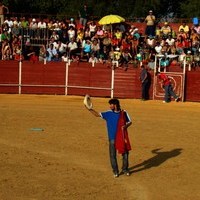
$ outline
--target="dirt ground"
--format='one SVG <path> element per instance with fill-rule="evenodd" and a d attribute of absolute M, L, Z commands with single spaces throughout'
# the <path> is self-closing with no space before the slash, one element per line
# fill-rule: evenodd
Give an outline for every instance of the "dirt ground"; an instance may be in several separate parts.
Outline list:
<path fill-rule="evenodd" d="M 0 200 L 117 200 L 196 200 L 200 199 L 200 148 L 199 144 L 200 138 L 199 132 L 200 128 L 200 103 L 183 102 L 164 104 L 160 101 L 144 101 L 129 99 L 121 99 L 121 105 L 123 109 L 127 110 L 134 124 L 128 129 L 132 147 L 130 154 L 130 165 L 131 177 L 122 175 L 118 178 L 113 178 L 108 155 L 108 145 L 105 121 L 92 115 L 83 107 L 83 97 L 78 96 L 0 95 L 0 118 L 1 122 L 0 131 Z M 95 110 L 102 111 L 109 109 L 107 98 L 92 98 Z M 118 160 L 121 166 L 121 155 Z"/>

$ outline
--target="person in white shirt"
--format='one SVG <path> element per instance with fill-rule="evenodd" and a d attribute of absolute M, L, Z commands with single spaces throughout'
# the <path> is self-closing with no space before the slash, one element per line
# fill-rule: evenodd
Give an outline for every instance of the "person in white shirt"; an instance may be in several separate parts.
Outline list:
<path fill-rule="evenodd" d="M 168 46 L 173 46 L 175 43 L 175 39 L 171 37 L 173 36 L 169 35 L 167 39 L 166 38 L 166 42 L 170 45 Z"/>
<path fill-rule="evenodd" d="M 46 39 L 47 35 L 47 30 L 46 32 L 47 24 L 46 23 L 42 18 L 41 21 L 38 22 L 38 34 L 41 39 Z"/>
<path fill-rule="evenodd" d="M 73 38 L 75 38 L 75 34 L 76 34 L 75 30 L 73 26 L 70 26 L 68 32 L 67 30 L 69 41 Z"/>
<path fill-rule="evenodd" d="M 52 61 L 54 59 L 57 54 L 57 50 L 56 49 L 53 45 L 54 44 L 50 44 L 49 48 L 47 50 L 47 61 Z"/>
<path fill-rule="evenodd" d="M 160 43 L 161 42 L 157 42 L 155 48 L 154 48 L 156 52 L 156 54 L 161 54 L 162 47 Z"/>
<path fill-rule="evenodd" d="M 60 40 L 59 40 L 56 45 L 55 47 L 59 55 L 61 56 L 65 53 L 67 48 L 67 44 L 62 43 Z"/>
<path fill-rule="evenodd" d="M 37 22 L 35 18 L 33 18 L 32 21 L 31 21 L 29 26 L 30 30 L 30 37 L 32 38 L 36 38 L 37 36 L 37 31 L 36 33 L 38 26 Z"/>
<path fill-rule="evenodd" d="M 76 40 L 75 42 L 75 38 L 72 38 L 70 42 L 68 44 L 68 51 L 70 59 L 72 59 L 77 56 L 78 50 L 78 46 Z"/>

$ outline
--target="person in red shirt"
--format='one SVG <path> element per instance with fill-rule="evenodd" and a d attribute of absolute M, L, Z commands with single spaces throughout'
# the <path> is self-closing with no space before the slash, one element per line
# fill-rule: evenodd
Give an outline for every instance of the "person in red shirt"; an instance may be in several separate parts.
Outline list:
<path fill-rule="evenodd" d="M 31 52 L 33 53 L 30 53 L 26 56 L 29 56 L 29 60 L 34 63 L 39 61 L 39 57 L 37 56 L 35 52 Z"/>
<path fill-rule="evenodd" d="M 164 73 L 162 72 L 156 72 L 156 75 L 161 81 L 162 86 L 165 92 L 164 100 L 163 103 L 169 103 L 170 101 L 171 96 L 173 96 L 173 97 L 177 103 L 179 101 L 179 97 L 177 96 L 173 90 L 173 89 L 170 78 Z"/>

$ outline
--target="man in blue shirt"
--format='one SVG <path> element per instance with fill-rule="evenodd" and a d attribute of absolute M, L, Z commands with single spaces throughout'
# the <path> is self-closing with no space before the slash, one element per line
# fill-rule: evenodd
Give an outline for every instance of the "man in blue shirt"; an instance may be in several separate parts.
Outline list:
<path fill-rule="evenodd" d="M 101 117 L 102 119 L 106 120 L 108 134 L 109 144 L 109 150 L 110 160 L 112 168 L 114 175 L 115 178 L 119 176 L 119 172 L 117 160 L 116 138 L 118 131 L 119 127 L 121 131 L 120 134 L 126 131 L 127 133 L 127 128 L 132 124 L 131 120 L 128 114 L 125 110 L 121 111 L 120 103 L 118 99 L 113 98 L 109 100 L 110 110 L 102 112 L 98 112 L 93 109 L 88 109 L 93 115 L 97 117 Z M 122 154 L 123 161 L 122 166 L 122 172 L 128 176 L 131 174 L 129 174 L 128 165 L 128 158 L 129 150 L 125 150 Z M 119 122 L 120 118 L 122 112 L 124 116 L 124 121 L 125 121 L 123 125 L 119 125 Z M 125 137 L 124 139 L 124 144 L 125 142 Z"/>

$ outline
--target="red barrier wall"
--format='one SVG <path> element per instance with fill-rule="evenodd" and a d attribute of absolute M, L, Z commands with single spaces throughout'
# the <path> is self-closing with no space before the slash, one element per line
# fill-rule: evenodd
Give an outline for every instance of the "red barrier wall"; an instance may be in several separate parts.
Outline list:
<path fill-rule="evenodd" d="M 79 63 L 71 63 L 68 69 L 68 88 L 65 87 L 66 79 L 66 64 L 63 62 L 50 62 L 45 65 L 42 63 L 32 63 L 28 61 L 24 61 L 22 64 L 21 93 L 24 94 L 52 94 L 65 95 L 67 89 L 67 95 L 83 95 L 87 93 L 93 96 L 104 97 L 111 97 L 111 84 L 112 70 L 110 65 L 104 64 L 96 64 L 94 68 L 90 63 L 83 62 Z M 115 69 L 114 74 L 114 92 L 113 90 L 114 97 L 123 98 L 132 98 L 136 99 L 141 97 L 141 84 L 139 78 L 140 72 L 140 68 L 135 68 L 130 64 L 128 70 L 126 71 L 122 68 Z M 19 93 L 19 89 L 18 85 L 19 81 L 19 63 L 14 61 L 0 61 L 0 93 L 7 93 L 15 94 Z M 185 101 L 200 101 L 200 70 L 186 72 L 185 93 Z M 152 78 L 152 82 L 150 90 L 150 98 L 152 99 L 153 94 L 152 90 L 153 82 L 153 72 L 150 72 Z M 180 66 L 173 66 L 170 70 L 175 71 L 175 69 L 181 71 Z"/>

